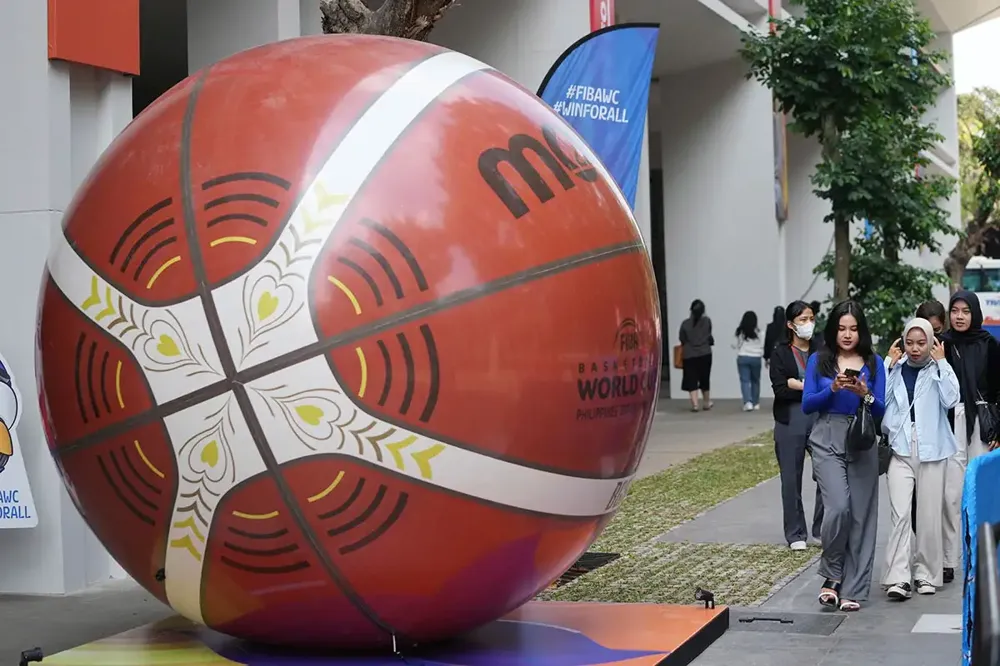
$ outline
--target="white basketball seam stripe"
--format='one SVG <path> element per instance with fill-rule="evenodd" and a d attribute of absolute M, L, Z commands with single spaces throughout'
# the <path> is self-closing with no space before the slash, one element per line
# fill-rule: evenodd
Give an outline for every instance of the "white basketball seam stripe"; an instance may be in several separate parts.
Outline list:
<path fill-rule="evenodd" d="M 254 409 L 269 442 L 282 442 L 282 449 L 274 451 L 280 464 L 315 455 L 334 454 L 355 458 L 424 483 L 494 504 L 549 515 L 580 517 L 598 516 L 615 511 L 623 499 L 634 476 L 607 479 L 580 477 L 535 468 L 489 456 L 430 438 L 384 421 L 354 404 L 336 380 L 325 359 L 314 357 L 298 365 L 284 369 L 248 384 Z M 355 428 L 364 428 L 360 445 L 353 435 L 344 434 L 343 441 L 337 433 L 348 433 Z M 296 396 L 286 402 L 282 395 Z M 308 417 L 316 423 L 306 423 Z M 279 393 L 272 389 L 281 386 Z"/>
<path fill-rule="evenodd" d="M 118 340 L 136 361 L 147 381 L 157 402 L 163 403 L 185 395 L 222 379 L 221 366 L 209 330 L 200 299 L 194 297 L 168 306 L 154 307 L 141 305 L 113 286 L 88 265 L 60 231 L 56 236 L 48 259 L 48 270 L 55 285 L 76 309 L 102 330 Z"/>
<path fill-rule="evenodd" d="M 232 394 L 227 393 L 166 418 L 165 423 L 178 465 L 177 489 L 170 517 L 165 557 L 165 590 L 170 606 L 189 619 L 204 623 L 201 603 L 202 573 L 206 564 L 208 538 L 218 508 L 231 490 L 245 480 L 266 472 L 266 466 L 253 442 L 252 437 Z M 285 510 L 285 506 L 274 507 L 274 517 Z M 192 460 L 204 469 L 199 470 L 185 463 Z M 229 510 L 238 511 L 241 507 L 233 506 Z M 199 497 L 192 495 L 201 489 Z"/>
<path fill-rule="evenodd" d="M 422 113 L 452 86 L 470 74 L 488 69 L 487 65 L 459 53 L 449 52 L 428 58 L 403 75 L 379 97 L 356 121 L 336 147 L 303 196 L 278 239 L 265 258 L 241 278 L 214 290 L 213 296 L 224 324 L 226 339 L 239 371 L 271 360 L 298 347 L 316 342 L 317 338 L 307 301 L 307 291 L 298 281 L 311 281 L 313 268 L 342 215 L 393 146 Z M 294 265 L 288 263 L 288 253 L 293 247 L 295 260 Z"/>

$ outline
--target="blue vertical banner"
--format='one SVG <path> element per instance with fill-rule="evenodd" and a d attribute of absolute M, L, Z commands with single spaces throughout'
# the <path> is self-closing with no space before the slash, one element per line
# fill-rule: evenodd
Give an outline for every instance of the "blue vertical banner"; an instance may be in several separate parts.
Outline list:
<path fill-rule="evenodd" d="M 612 26 L 590 33 L 568 48 L 553 65 L 540 86 L 538 95 L 563 117 L 591 147 L 617 183 L 630 205 L 634 209 L 651 79 L 660 24 L 632 23 Z"/>

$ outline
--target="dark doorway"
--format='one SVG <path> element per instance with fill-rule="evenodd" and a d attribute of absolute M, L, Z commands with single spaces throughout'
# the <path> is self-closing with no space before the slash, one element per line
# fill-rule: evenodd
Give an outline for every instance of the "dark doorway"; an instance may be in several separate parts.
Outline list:
<path fill-rule="evenodd" d="M 669 332 L 669 325 L 667 317 L 667 303 L 665 243 L 665 225 L 664 221 L 662 169 L 650 168 L 650 226 L 651 256 L 659 297 L 662 324 L 663 328 L 661 365 L 663 369 L 662 381 L 668 383 L 670 378 L 669 367 L 671 361 Z"/>
<path fill-rule="evenodd" d="M 188 76 L 187 36 L 187 4 L 185 0 L 140 0 L 140 75 L 133 79 L 133 116 L 137 115 L 162 94 Z"/>

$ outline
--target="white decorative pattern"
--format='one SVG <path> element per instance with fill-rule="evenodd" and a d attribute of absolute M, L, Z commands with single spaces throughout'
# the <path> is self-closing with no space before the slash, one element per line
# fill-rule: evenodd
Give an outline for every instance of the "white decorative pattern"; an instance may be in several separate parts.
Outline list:
<path fill-rule="evenodd" d="M 220 361 L 208 327 L 203 307 L 198 298 L 163 307 L 148 307 L 138 304 L 109 284 L 87 265 L 69 244 L 61 232 L 56 237 L 48 262 L 49 272 L 56 285 L 75 307 L 97 325 L 125 344 L 141 368 L 157 402 L 163 403 L 190 393 L 223 378 Z"/>
<path fill-rule="evenodd" d="M 266 467 L 253 443 L 253 439 L 232 394 L 228 393 L 175 414 L 166 419 L 166 426 L 178 460 L 178 485 L 168 535 L 165 570 L 170 572 L 165 581 L 168 600 L 173 608 L 190 619 L 202 621 L 200 593 L 206 541 L 215 512 L 226 493 L 243 481 L 265 471 Z"/>
<path fill-rule="evenodd" d="M 419 115 L 450 87 L 467 75 L 488 68 L 483 63 L 457 53 L 446 53 L 428 59 L 404 75 L 375 102 L 347 133 L 305 194 L 276 243 L 263 260 L 242 277 L 216 290 L 213 294 L 238 371 L 253 366 L 317 341 L 307 302 L 309 277 L 322 249 L 346 208 L 385 155 Z"/>
<path fill-rule="evenodd" d="M 601 515 L 616 510 L 633 479 L 598 479 L 575 477 L 528 467 L 450 445 L 390 424 L 359 409 L 347 396 L 323 358 L 315 357 L 296 365 L 279 371 L 246 385 L 268 441 L 284 443 L 274 451 L 279 463 L 319 454 L 337 454 L 359 459 L 421 482 L 500 505 L 548 514 L 579 517 Z"/>

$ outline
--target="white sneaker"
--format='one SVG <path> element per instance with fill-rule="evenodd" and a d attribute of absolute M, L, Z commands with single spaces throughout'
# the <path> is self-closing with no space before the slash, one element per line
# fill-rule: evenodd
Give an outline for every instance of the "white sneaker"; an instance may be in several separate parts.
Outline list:
<path fill-rule="evenodd" d="M 744 412 L 748 412 L 753 410 L 753 406 L 751 402 L 746 402 L 743 406 L 743 410 Z"/>
<path fill-rule="evenodd" d="M 926 581 L 922 580 L 917 580 L 915 583 L 916 592 L 921 595 L 932 595 L 936 593 L 936 588 L 932 585 Z"/>
<path fill-rule="evenodd" d="M 790 549 L 794 551 L 803 551 L 807 549 L 807 545 L 805 541 L 795 541 L 790 544 Z"/>
<path fill-rule="evenodd" d="M 760 410 L 760 406 L 759 404 L 755 404 L 754 406 L 753 404 L 753 411 L 758 411 Z"/>

